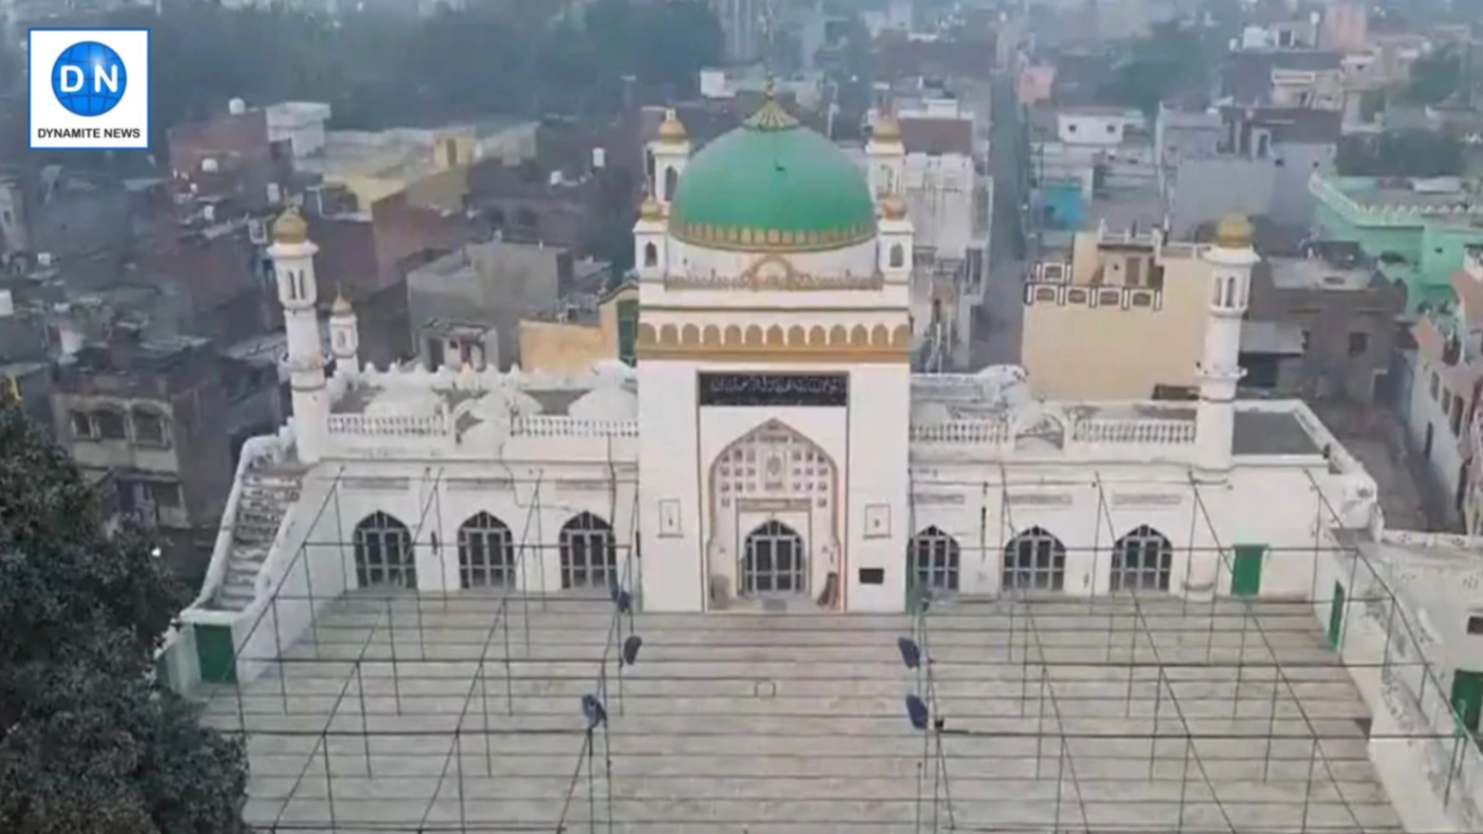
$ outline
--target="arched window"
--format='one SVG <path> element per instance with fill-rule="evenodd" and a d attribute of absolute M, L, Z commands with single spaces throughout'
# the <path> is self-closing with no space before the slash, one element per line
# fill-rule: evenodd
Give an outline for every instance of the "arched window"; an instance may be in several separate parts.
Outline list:
<path fill-rule="evenodd" d="M 904 266 L 904 248 L 900 243 L 892 244 L 889 254 L 889 266 L 892 268 L 900 268 Z"/>
<path fill-rule="evenodd" d="M 414 553 L 409 532 L 404 524 L 389 514 L 377 511 L 364 519 L 356 527 L 354 533 L 354 552 L 358 587 L 364 588 L 390 587 L 415 589 L 417 585 Z"/>
<path fill-rule="evenodd" d="M 644 265 L 647 267 L 653 267 L 657 265 L 658 254 L 657 247 L 653 242 L 648 242 L 644 248 Z"/>
<path fill-rule="evenodd" d="M 1173 552 L 1172 545 L 1166 537 L 1148 525 L 1141 525 L 1124 536 L 1116 542 L 1113 552 L 1109 587 L 1111 591 L 1169 590 Z"/>
<path fill-rule="evenodd" d="M 804 594 L 808 591 L 805 554 L 801 537 L 790 527 L 775 520 L 764 523 L 747 535 L 742 562 L 740 591 L 743 595 L 766 594 Z"/>
<path fill-rule="evenodd" d="M 673 201 L 677 187 L 678 173 L 674 167 L 666 165 L 664 183 L 664 199 L 667 203 Z"/>
<path fill-rule="evenodd" d="M 460 587 L 464 589 L 489 587 L 494 588 L 511 588 L 515 583 L 515 560 L 512 533 L 506 524 L 487 512 L 479 512 L 464 523 L 459 529 L 458 544 Z"/>
<path fill-rule="evenodd" d="M 908 546 L 908 581 L 916 588 L 955 592 L 959 589 L 960 555 L 960 546 L 954 538 L 935 526 L 930 526 L 912 538 Z"/>
<path fill-rule="evenodd" d="M 305 272 L 301 270 L 296 273 L 296 277 L 298 289 L 298 299 L 307 299 L 306 282 Z"/>
<path fill-rule="evenodd" d="M 297 286 L 294 274 L 292 270 L 285 270 L 284 274 L 286 281 L 288 298 L 291 300 L 297 300 Z"/>
<path fill-rule="evenodd" d="M 560 532 L 561 583 L 563 589 L 590 588 L 606 588 L 617 584 L 616 543 L 610 526 L 605 520 L 584 511 L 567 522 Z"/>
<path fill-rule="evenodd" d="M 1226 280 L 1225 300 L 1223 304 L 1227 307 L 1235 307 L 1235 278 L 1231 277 Z"/>
<path fill-rule="evenodd" d="M 1005 546 L 1002 585 L 1004 591 L 1060 590 L 1064 589 L 1064 573 L 1066 548 L 1058 538 L 1037 525 L 1017 535 Z"/>

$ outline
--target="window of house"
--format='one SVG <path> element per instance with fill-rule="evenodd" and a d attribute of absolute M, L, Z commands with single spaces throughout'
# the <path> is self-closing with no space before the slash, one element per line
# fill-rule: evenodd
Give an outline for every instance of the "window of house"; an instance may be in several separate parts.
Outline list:
<path fill-rule="evenodd" d="M 69 412 L 69 416 L 71 427 L 74 437 L 79 438 L 90 438 L 94 436 L 94 427 L 89 415 L 82 411 L 74 410 Z"/>
<path fill-rule="evenodd" d="M 134 434 L 135 442 L 144 445 L 165 445 L 166 441 L 164 420 L 162 416 L 152 411 L 137 409 L 133 412 Z"/>
<path fill-rule="evenodd" d="M 1073 123 L 1067 126 L 1068 132 L 1072 133 L 1076 133 L 1078 129 L 1078 124 Z"/>
<path fill-rule="evenodd" d="M 150 482 L 148 486 L 149 495 L 156 506 L 162 508 L 179 508 L 182 502 L 179 484 Z"/>
<path fill-rule="evenodd" d="M 1439 397 L 1439 375 L 1435 372 L 1431 373 L 1429 387 L 1429 395 L 1433 401 L 1437 401 Z"/>
<path fill-rule="evenodd" d="M 103 439 L 125 439 L 127 436 L 124 417 L 121 412 L 109 410 L 101 410 L 95 413 L 94 418 L 97 429 L 97 435 Z"/>
<path fill-rule="evenodd" d="M 1466 633 L 1470 635 L 1483 635 L 1483 615 L 1470 615 L 1467 620 L 1466 629 Z"/>
<path fill-rule="evenodd" d="M 1348 336 L 1348 354 L 1352 357 L 1356 357 L 1364 355 L 1368 349 L 1368 334 L 1361 332 L 1351 332 Z"/>
<path fill-rule="evenodd" d="M 1303 329 L 1301 332 L 1301 348 L 1305 353 L 1309 350 L 1311 342 L 1311 331 L 1307 329 Z"/>
<path fill-rule="evenodd" d="M 1114 134 L 1116 129 L 1114 125 L 1108 124 L 1106 127 L 1106 132 L 1109 134 Z"/>
<path fill-rule="evenodd" d="M 1452 433 L 1460 436 L 1463 424 L 1464 402 L 1460 396 L 1454 395 L 1451 402 L 1450 425 Z"/>

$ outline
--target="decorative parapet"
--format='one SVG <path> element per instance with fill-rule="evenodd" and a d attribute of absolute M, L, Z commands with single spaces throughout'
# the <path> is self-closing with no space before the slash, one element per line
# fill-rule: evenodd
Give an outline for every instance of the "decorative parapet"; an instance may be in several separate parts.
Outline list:
<path fill-rule="evenodd" d="M 328 416 L 328 427 L 331 435 L 395 437 L 441 437 L 448 434 L 446 415 L 440 411 L 430 416 L 376 416 L 353 414 L 337 414 Z"/>
<path fill-rule="evenodd" d="M 1360 225 L 1415 225 L 1429 219 L 1445 220 L 1467 218 L 1483 218 L 1483 206 L 1475 202 L 1461 199 L 1454 203 L 1443 204 L 1425 203 L 1408 204 L 1396 203 L 1372 205 L 1362 203 L 1341 187 L 1332 177 L 1316 173 L 1310 175 L 1308 192 L 1352 223 Z"/>
<path fill-rule="evenodd" d="M 578 437 L 616 437 L 637 438 L 639 433 L 638 420 L 612 420 L 582 419 L 563 416 L 539 415 L 517 417 L 512 425 L 512 436 L 573 438 Z"/>
<path fill-rule="evenodd" d="M 910 438 L 913 443 L 921 443 L 961 445 L 981 445 L 1000 446 L 1009 444 L 1012 439 L 1010 425 L 1002 420 L 956 420 L 942 423 L 911 426 Z"/>
<path fill-rule="evenodd" d="M 1194 444 L 1196 437 L 1196 425 L 1193 421 L 1164 419 L 1088 419 L 1075 422 L 1072 427 L 1072 441 L 1076 443 L 1099 444 L 1126 444 L 1159 446 Z"/>
<path fill-rule="evenodd" d="M 1162 290 L 1101 285 L 1082 285 L 1035 283 L 1027 283 L 1024 289 L 1023 300 L 1026 306 L 1052 304 L 1059 306 L 1084 306 L 1093 308 L 1136 309 L 1158 310 L 1162 308 Z"/>

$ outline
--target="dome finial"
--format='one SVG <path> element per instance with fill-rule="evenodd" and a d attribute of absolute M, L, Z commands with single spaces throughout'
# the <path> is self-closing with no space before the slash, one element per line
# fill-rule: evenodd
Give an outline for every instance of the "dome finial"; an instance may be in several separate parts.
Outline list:
<path fill-rule="evenodd" d="M 658 141 L 665 144 L 682 144 L 688 141 L 688 131 L 678 117 L 675 109 L 668 109 L 658 129 Z"/>
<path fill-rule="evenodd" d="M 744 121 L 744 126 L 754 130 L 772 131 L 793 129 L 799 126 L 799 121 L 785 110 L 777 101 L 774 78 L 769 74 L 764 89 L 764 101 L 761 107 Z"/>
<path fill-rule="evenodd" d="M 343 293 L 343 286 L 341 282 L 337 280 L 336 285 L 336 296 L 332 306 L 332 314 L 339 316 L 350 315 L 353 311 L 352 306 L 350 302 Z"/>
<path fill-rule="evenodd" d="M 290 204 L 275 220 L 272 225 L 272 231 L 274 242 L 282 244 L 295 244 L 304 243 L 307 239 L 307 224 L 296 205 Z"/>
<path fill-rule="evenodd" d="M 664 210 L 662 205 L 656 199 L 651 188 L 646 193 L 645 197 L 640 206 L 639 214 L 642 220 L 662 220 L 664 217 Z"/>
<path fill-rule="evenodd" d="M 1215 242 L 1217 246 L 1230 249 L 1242 250 L 1252 247 L 1254 232 L 1253 224 L 1246 216 L 1238 213 L 1231 213 L 1222 218 L 1217 225 L 1215 233 Z"/>

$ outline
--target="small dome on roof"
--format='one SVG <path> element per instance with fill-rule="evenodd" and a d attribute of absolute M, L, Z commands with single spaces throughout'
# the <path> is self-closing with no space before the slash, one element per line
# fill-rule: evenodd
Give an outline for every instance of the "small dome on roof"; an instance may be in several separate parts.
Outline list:
<path fill-rule="evenodd" d="M 620 387 L 613 385 L 604 385 L 590 391 L 571 403 L 567 410 L 568 416 L 578 419 L 591 420 L 627 420 L 636 419 L 638 414 L 638 402 L 634 394 Z"/>
<path fill-rule="evenodd" d="M 296 206 L 291 205 L 275 219 L 272 226 L 273 240 L 278 243 L 293 244 L 302 243 L 307 240 L 307 224 Z"/>

